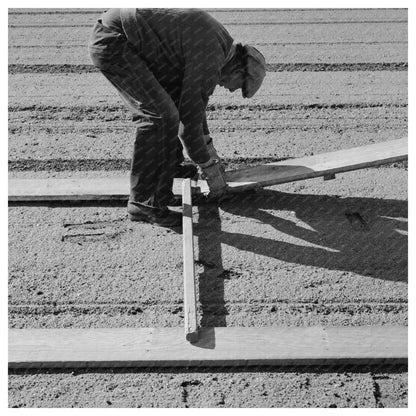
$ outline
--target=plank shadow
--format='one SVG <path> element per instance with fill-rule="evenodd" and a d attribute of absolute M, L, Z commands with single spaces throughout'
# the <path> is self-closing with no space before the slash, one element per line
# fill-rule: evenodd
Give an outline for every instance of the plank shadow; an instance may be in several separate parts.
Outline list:
<path fill-rule="evenodd" d="M 278 236 L 283 235 L 278 240 L 257 235 L 251 235 L 244 232 L 235 232 L 221 231 L 220 242 L 235 247 L 243 252 L 249 252 L 295 264 L 318 267 L 333 270 L 350 272 L 383 280 L 407 282 L 408 261 L 407 254 L 408 239 L 407 232 L 408 201 L 386 199 L 353 197 L 343 198 L 337 196 L 294 194 L 279 192 L 271 190 L 262 190 L 259 194 L 235 195 L 232 200 L 221 203 L 221 209 L 228 213 L 269 225 L 279 232 Z"/>

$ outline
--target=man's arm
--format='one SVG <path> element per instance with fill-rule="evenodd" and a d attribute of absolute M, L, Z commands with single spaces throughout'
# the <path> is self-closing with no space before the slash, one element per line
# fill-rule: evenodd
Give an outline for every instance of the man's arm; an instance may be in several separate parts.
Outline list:
<path fill-rule="evenodd" d="M 205 136 L 209 136 L 210 134 L 207 121 L 206 112 L 206 110 L 204 113 L 202 126 L 203 130 L 204 137 Z"/>
<path fill-rule="evenodd" d="M 184 54 L 185 69 L 182 84 L 181 96 L 178 108 L 181 121 L 183 125 L 182 139 L 190 157 L 195 163 L 206 163 L 209 159 L 209 153 L 206 147 L 204 136 L 209 134 L 206 118 L 206 109 L 209 97 L 213 92 L 220 79 L 221 69 L 225 59 L 225 52 L 218 39 L 217 34 L 218 29 L 204 13 L 194 15 L 195 19 L 189 22 L 189 27 L 184 31 L 182 47 Z"/>
<path fill-rule="evenodd" d="M 183 142 L 190 157 L 195 163 L 204 163 L 208 161 L 210 157 L 204 139 L 204 133 L 207 129 L 206 116 L 205 112 L 207 107 L 209 94 L 207 90 L 205 77 L 206 73 L 202 68 L 203 64 L 199 63 L 195 63 L 186 67 L 182 88 L 182 92 L 178 108 L 180 119 L 183 125 L 182 138 Z"/>

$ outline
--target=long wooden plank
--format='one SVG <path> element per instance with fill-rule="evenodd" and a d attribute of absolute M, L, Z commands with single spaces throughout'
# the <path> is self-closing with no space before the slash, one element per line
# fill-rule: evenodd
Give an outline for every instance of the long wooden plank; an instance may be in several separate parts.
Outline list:
<path fill-rule="evenodd" d="M 104 200 L 127 200 L 129 193 L 129 178 L 125 176 L 120 177 L 100 178 L 56 178 L 34 179 L 9 179 L 8 183 L 9 187 L 9 202 L 25 201 L 29 202 L 56 201 L 81 201 Z M 173 187 L 174 194 L 178 196 L 182 195 L 182 179 L 175 179 Z"/>
<path fill-rule="evenodd" d="M 389 141 L 332 152 L 296 159 L 287 160 L 254 167 L 228 173 L 227 177 L 227 181 L 232 188 L 241 189 L 259 186 L 267 186 L 324 176 L 330 177 L 338 173 L 361 169 L 404 160 L 408 159 L 408 141 L 406 137 L 401 139 Z"/>
<path fill-rule="evenodd" d="M 235 171 L 227 172 L 226 178 L 232 192 L 239 192 L 260 187 L 280 184 L 323 176 L 330 177 L 335 174 L 404 160 L 408 159 L 408 141 L 406 137 L 402 139 L 389 141 L 301 158 L 272 163 Z M 9 201 L 56 201 L 126 199 L 129 192 L 129 182 L 127 177 L 117 178 L 71 179 L 9 179 Z M 175 195 L 182 195 L 182 180 L 176 178 L 172 189 Z M 195 190 L 203 193 L 208 191 L 206 181 L 199 181 L 193 185 Z"/>
<path fill-rule="evenodd" d="M 198 329 L 197 318 L 196 299 L 195 280 L 194 257 L 193 228 L 192 206 L 191 185 L 191 179 L 185 179 L 183 182 L 183 194 L 182 198 L 183 210 L 183 240 L 184 294 L 184 307 L 185 337 L 188 342 L 196 342 L 198 339 Z"/>
<path fill-rule="evenodd" d="M 221 365 L 238 366 L 261 365 L 325 365 L 403 363 L 407 363 L 407 326 L 364 326 L 362 327 L 270 327 L 256 328 L 252 327 L 206 328 L 199 329 L 199 341 L 191 344 L 184 339 L 182 328 L 142 328 L 138 329 L 124 328 L 101 329 L 9 329 L 9 368 L 99 367 L 186 366 L 216 366 Z"/>

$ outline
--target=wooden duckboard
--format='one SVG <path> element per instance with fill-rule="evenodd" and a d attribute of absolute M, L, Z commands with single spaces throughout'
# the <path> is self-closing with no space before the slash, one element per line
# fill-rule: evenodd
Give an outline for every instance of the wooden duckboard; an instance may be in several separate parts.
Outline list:
<path fill-rule="evenodd" d="M 336 174 L 404 160 L 408 159 L 408 141 L 406 137 L 402 139 L 389 141 L 301 158 L 282 161 L 229 172 L 225 175 L 232 192 L 240 192 L 251 189 L 324 176 L 331 179 Z M 43 201 L 122 200 L 127 200 L 129 192 L 129 180 L 127 176 L 108 178 L 80 178 L 58 179 L 54 178 L 40 179 L 9 179 L 9 202 L 26 201 L 30 202 Z M 207 192 L 208 188 L 205 181 L 192 182 L 194 192 L 199 193 Z M 182 179 L 175 179 L 173 189 L 174 195 L 182 195 Z"/>
<path fill-rule="evenodd" d="M 75 329 L 9 329 L 9 349 L 8 360 L 9 368 L 72 368 L 174 366 L 235 366 L 268 365 L 285 366 L 290 365 L 401 364 L 407 363 L 407 326 L 361 326 L 357 327 L 254 327 L 202 328 L 199 332 L 199 340 L 195 343 L 189 343 L 183 335 L 183 328 L 149 328 Z"/>

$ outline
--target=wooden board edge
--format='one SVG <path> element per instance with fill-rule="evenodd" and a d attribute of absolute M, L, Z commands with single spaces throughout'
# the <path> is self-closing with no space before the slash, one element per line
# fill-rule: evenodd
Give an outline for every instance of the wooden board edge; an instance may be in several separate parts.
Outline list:
<path fill-rule="evenodd" d="M 122 194 L 116 194 L 102 195 L 98 194 L 84 195 L 78 194 L 80 195 L 9 195 L 8 202 L 14 203 L 15 202 L 38 202 L 42 203 L 55 202 L 79 202 L 102 201 L 102 202 L 109 201 L 128 201 L 129 196 Z"/>
<path fill-rule="evenodd" d="M 327 359 L 320 358 L 314 359 L 275 359 L 271 358 L 259 359 L 236 359 L 196 360 L 191 359 L 175 360 L 154 360 L 104 361 L 87 361 L 56 362 L 52 361 L 32 362 L 9 362 L 7 367 L 11 370 L 36 369 L 84 369 L 117 368 L 123 369 L 126 368 L 165 368 L 174 367 L 179 368 L 183 367 L 187 368 L 224 367 L 235 367 L 244 368 L 264 366 L 271 367 L 303 367 L 308 366 L 325 367 L 366 366 L 408 366 L 408 357 L 343 358 L 332 357 Z"/>

